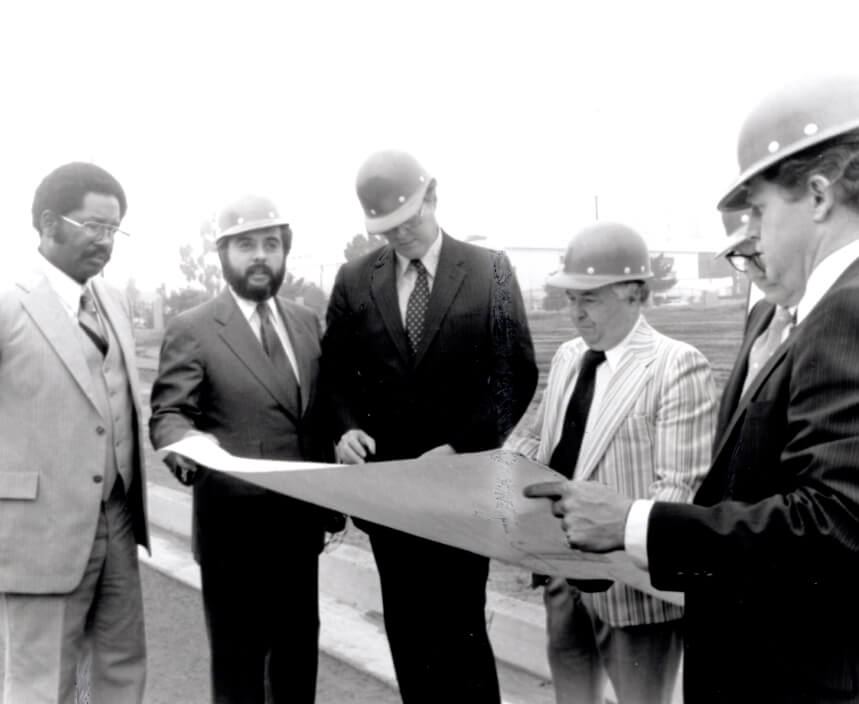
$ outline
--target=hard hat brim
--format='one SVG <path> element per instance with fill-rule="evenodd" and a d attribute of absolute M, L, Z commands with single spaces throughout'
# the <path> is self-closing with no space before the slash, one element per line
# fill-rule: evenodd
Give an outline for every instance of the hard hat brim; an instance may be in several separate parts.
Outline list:
<path fill-rule="evenodd" d="M 653 273 L 647 273 L 619 275 L 589 275 L 577 274 L 560 271 L 553 274 L 547 279 L 546 284 L 557 288 L 579 290 L 593 290 L 610 284 L 646 280 L 653 278 Z"/>
<path fill-rule="evenodd" d="M 264 219 L 249 220 L 233 226 L 224 230 L 218 234 L 215 240 L 216 243 L 225 238 L 246 232 L 280 226 L 289 224 L 286 218 L 268 218 Z"/>
<path fill-rule="evenodd" d="M 726 255 L 748 239 L 747 234 L 747 226 L 743 225 L 730 234 L 725 247 L 712 258 L 718 259 Z"/>
<path fill-rule="evenodd" d="M 855 129 L 859 129 L 859 118 L 822 130 L 754 163 L 743 171 L 730 187 L 727 192 L 718 202 L 717 209 L 721 211 L 741 210 L 749 207 L 746 200 L 748 182 L 753 178 L 772 166 L 786 158 L 825 141 Z"/>
<path fill-rule="evenodd" d="M 427 178 L 425 183 L 414 193 L 393 211 L 382 216 L 365 216 L 365 224 L 368 234 L 381 234 L 397 227 L 410 219 L 419 212 L 432 179 Z"/>

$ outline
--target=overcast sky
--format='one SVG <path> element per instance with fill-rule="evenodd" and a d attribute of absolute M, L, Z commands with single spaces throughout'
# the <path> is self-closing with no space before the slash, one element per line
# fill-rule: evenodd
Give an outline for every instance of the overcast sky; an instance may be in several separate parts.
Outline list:
<path fill-rule="evenodd" d="M 572 233 L 594 219 L 597 197 L 600 218 L 622 220 L 638 228 L 653 246 L 722 236 L 714 205 L 737 172 L 734 143 L 742 118 L 766 90 L 798 76 L 857 67 L 856 2 L 739 1 L 703 3 L 657 0 L 636 2 L 383 0 L 281 2 L 78 1 L 5 3 L 0 11 L 0 168 L 7 256 L 0 268 L 14 268 L 38 242 L 28 218 L 34 188 L 46 173 L 66 160 L 92 160 L 113 172 L 128 191 L 129 209 L 124 225 L 134 238 L 118 242 L 107 276 L 120 284 L 133 275 L 141 287 L 180 286 L 177 247 L 198 238 L 199 225 L 228 197 L 255 190 L 272 196 L 293 223 L 295 264 L 336 266 L 346 242 L 364 227 L 354 191 L 354 175 L 362 159 L 377 148 L 398 147 L 413 152 L 438 179 L 439 220 L 455 237 L 485 236 L 492 245 L 563 245 Z"/>

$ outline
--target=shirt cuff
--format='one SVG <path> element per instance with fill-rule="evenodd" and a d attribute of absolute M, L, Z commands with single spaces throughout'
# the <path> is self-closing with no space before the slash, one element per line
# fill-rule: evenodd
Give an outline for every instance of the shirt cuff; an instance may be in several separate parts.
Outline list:
<path fill-rule="evenodd" d="M 648 569 L 647 540 L 648 523 L 651 510 L 655 502 L 649 499 L 640 499 L 633 502 L 626 519 L 624 539 L 625 550 L 636 565 L 644 569 Z"/>

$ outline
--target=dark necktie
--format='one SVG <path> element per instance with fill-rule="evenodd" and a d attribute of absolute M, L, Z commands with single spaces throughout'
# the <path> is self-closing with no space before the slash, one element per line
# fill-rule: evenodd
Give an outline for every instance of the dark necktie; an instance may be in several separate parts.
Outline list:
<path fill-rule="evenodd" d="M 301 410 L 301 400 L 300 387 L 297 381 L 294 371 L 274 326 L 267 303 L 258 303 L 256 308 L 260 323 L 260 339 L 263 349 L 277 371 L 282 377 L 286 385 L 295 395 L 297 409 Z"/>
<path fill-rule="evenodd" d="M 108 343 L 104 328 L 101 323 L 91 292 L 85 288 L 80 298 L 78 316 L 79 325 L 84 332 L 90 339 L 102 355 L 105 356 L 108 350 Z"/>
<path fill-rule="evenodd" d="M 596 370 L 599 364 L 605 360 L 605 352 L 588 349 L 583 356 L 575 386 L 567 408 L 561 438 L 552 455 L 549 466 L 568 477 L 572 478 L 578 458 L 588 416 L 594 392 Z"/>
<path fill-rule="evenodd" d="M 411 352 L 415 355 L 423 333 L 424 323 L 430 295 L 427 270 L 419 259 L 413 259 L 410 263 L 417 272 L 417 278 L 413 289 L 408 299 L 406 311 L 406 332 Z"/>

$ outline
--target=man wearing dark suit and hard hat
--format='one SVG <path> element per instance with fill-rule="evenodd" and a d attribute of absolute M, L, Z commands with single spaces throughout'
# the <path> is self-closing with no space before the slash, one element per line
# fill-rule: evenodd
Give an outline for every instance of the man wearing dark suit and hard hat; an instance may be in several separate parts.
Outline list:
<path fill-rule="evenodd" d="M 332 292 L 323 347 L 322 380 L 333 416 L 333 437 L 341 462 L 354 463 L 414 458 L 431 453 L 441 455 L 497 448 L 524 412 L 536 387 L 537 372 L 521 294 L 506 255 L 461 242 L 441 230 L 436 219 L 436 182 L 415 158 L 401 151 L 382 151 L 369 156 L 358 172 L 356 187 L 368 232 L 385 236 L 387 245 L 341 267 Z M 381 581 L 385 625 L 402 698 L 405 703 L 456 701 L 497 704 L 500 698 L 496 671 L 485 623 L 485 592 L 489 566 L 488 558 L 366 522 L 358 523 L 369 535 Z"/>
<path fill-rule="evenodd" d="M 292 244 L 291 228 L 270 199 L 250 194 L 227 204 L 218 215 L 216 241 L 227 288 L 213 299 L 173 319 L 165 332 L 157 377 L 152 388 L 150 429 L 153 445 L 158 449 L 192 434 L 208 433 L 229 453 L 240 457 L 279 460 L 330 460 L 315 415 L 320 339 L 320 323 L 311 311 L 277 296 L 286 271 L 286 259 Z M 212 697 L 217 704 L 312 703 L 315 697 L 319 622 L 318 607 L 318 556 L 323 547 L 325 510 L 203 467 L 175 453 L 168 453 L 164 461 L 182 483 L 193 485 L 193 552 L 200 566 L 203 603 L 211 654 Z"/>
<path fill-rule="evenodd" d="M 757 369 L 748 368 L 735 409 L 720 421 L 709 472 L 691 505 L 628 499 L 593 481 L 529 486 L 528 496 L 549 496 L 573 547 L 599 552 L 623 548 L 648 570 L 654 587 L 686 593 L 684 685 L 686 702 L 859 702 L 859 414 L 859 78 L 824 77 L 787 86 L 769 96 L 746 119 L 739 138 L 740 175 L 717 205 L 721 211 L 749 210 L 748 232 L 760 265 L 760 286 L 768 302 L 796 314 L 776 327 L 762 316 L 747 335 L 764 353 Z"/>

